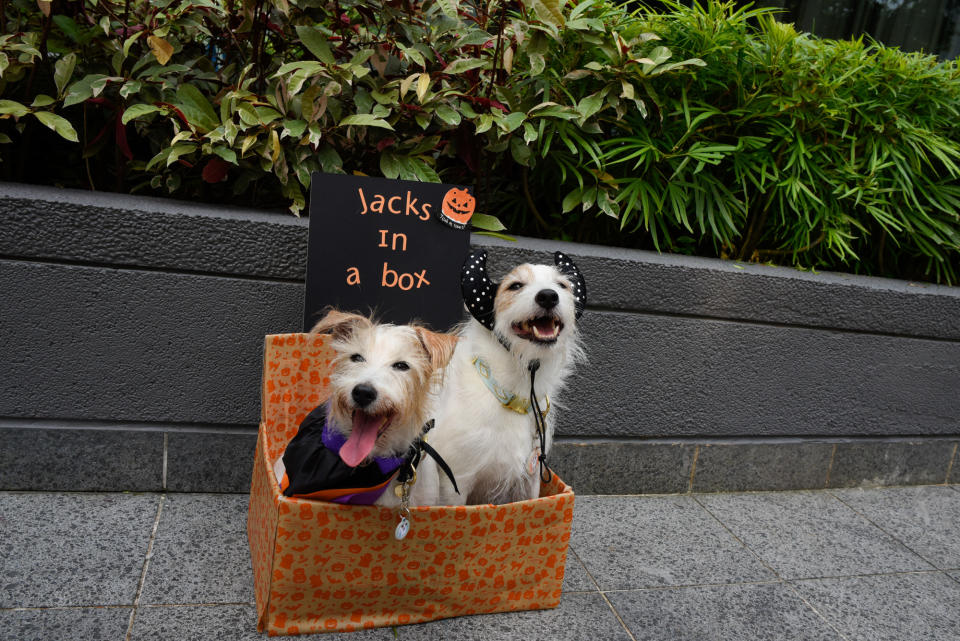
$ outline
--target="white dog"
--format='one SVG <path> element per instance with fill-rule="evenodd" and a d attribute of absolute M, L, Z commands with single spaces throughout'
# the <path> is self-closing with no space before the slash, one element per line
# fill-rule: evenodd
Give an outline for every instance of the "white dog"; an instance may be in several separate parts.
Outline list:
<path fill-rule="evenodd" d="M 538 497 L 541 483 L 551 477 L 545 458 L 551 447 L 556 415 L 556 397 L 576 362 L 583 358 L 576 323 L 586 304 L 586 282 L 573 262 L 561 252 L 555 252 L 555 266 L 520 264 L 495 284 L 486 273 L 486 251 L 476 250 L 469 255 L 462 269 L 461 284 L 465 305 L 473 317 L 460 331 L 460 338 L 447 369 L 430 442 L 455 472 L 460 494 L 455 493 L 448 480 L 426 470 L 436 470 L 432 460 L 421 467 L 419 492 L 426 502 L 440 504 L 498 504 Z"/>
<path fill-rule="evenodd" d="M 365 316 L 331 311 L 313 328 L 312 332 L 332 334 L 336 356 L 330 377 L 330 401 L 316 409 L 305 419 L 277 465 L 276 472 L 285 495 L 355 504 L 399 505 L 400 500 L 395 490 L 405 468 L 413 469 L 420 460 L 423 449 L 419 440 L 426 430 L 432 417 L 439 377 L 452 353 L 456 337 L 408 325 L 376 324 Z M 415 494 L 411 499 L 411 506 L 420 504 Z"/>

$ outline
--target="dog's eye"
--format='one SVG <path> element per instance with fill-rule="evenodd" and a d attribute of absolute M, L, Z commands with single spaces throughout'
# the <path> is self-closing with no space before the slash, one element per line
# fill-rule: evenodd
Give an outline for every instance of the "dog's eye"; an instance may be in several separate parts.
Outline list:
<path fill-rule="evenodd" d="M 406 371 L 410 369 L 410 367 L 408 363 L 404 361 L 397 361 L 392 366 L 395 370 L 402 371 Z"/>
<path fill-rule="evenodd" d="M 350 360 L 353 362 L 364 362 L 365 360 L 363 356 L 358 353 L 356 353 L 350 356 Z"/>
<path fill-rule="evenodd" d="M 522 288 L 525 285 L 521 282 L 515 282 L 511 284 L 510 284 L 507 289 L 511 291 L 516 291 Z"/>
<path fill-rule="evenodd" d="M 558 281 L 557 284 L 561 289 L 565 290 L 568 288 L 566 284 L 563 282 L 562 281 Z"/>

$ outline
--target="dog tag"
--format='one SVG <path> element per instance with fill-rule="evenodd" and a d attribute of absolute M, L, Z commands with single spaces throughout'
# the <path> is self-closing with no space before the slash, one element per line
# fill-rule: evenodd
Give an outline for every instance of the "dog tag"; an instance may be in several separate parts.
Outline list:
<path fill-rule="evenodd" d="M 535 474 L 539 459 L 540 451 L 539 446 L 532 451 L 530 456 L 527 461 L 526 466 L 527 475 L 532 476 Z"/>
<path fill-rule="evenodd" d="M 410 528 L 410 522 L 406 517 L 402 517 L 396 528 L 395 532 L 395 536 L 396 540 L 402 540 L 406 537 L 408 533 Z"/>

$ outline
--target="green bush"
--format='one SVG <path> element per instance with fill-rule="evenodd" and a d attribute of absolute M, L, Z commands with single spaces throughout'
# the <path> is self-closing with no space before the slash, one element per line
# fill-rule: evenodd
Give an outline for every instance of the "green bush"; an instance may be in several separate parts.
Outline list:
<path fill-rule="evenodd" d="M 188 0 L 160 3 L 143 0 L 105 0 L 47 4 L 44 13 L 29 0 L 7 0 L 7 35 L 0 38 L 4 100 L 0 112 L 17 121 L 4 132 L 15 149 L 3 151 L 6 163 L 26 165 L 38 150 L 31 131 L 45 125 L 79 146 L 66 153 L 77 162 L 72 171 L 53 179 L 94 188 L 163 189 L 184 197 L 224 198 L 224 179 L 235 197 L 268 202 L 282 196 L 295 213 L 303 208 L 311 171 L 354 172 L 428 181 L 468 182 L 505 175 L 515 167 L 534 168 L 561 143 L 574 156 L 598 158 L 605 113 L 645 109 L 643 79 L 700 61 L 675 62 L 650 33 L 624 33 L 637 19 L 602 3 L 584 2 L 563 17 L 557 0 L 522 3 L 390 0 L 245 0 L 241 3 Z M 37 173 L 51 172 L 49 148 L 34 161 Z M 566 74 L 584 62 L 603 68 L 580 76 Z"/>
<path fill-rule="evenodd" d="M 940 63 L 931 56 L 905 53 L 870 42 L 821 40 L 774 21 L 769 12 L 713 4 L 690 9 L 674 5 L 671 13 L 647 16 L 643 28 L 658 33 L 680 56 L 697 56 L 708 64 L 693 77 L 667 79 L 656 88 L 661 116 L 652 122 L 629 115 L 622 136 L 602 142 L 604 169 L 616 179 L 619 226 L 627 233 L 649 235 L 650 243 L 663 249 L 752 260 L 786 262 L 809 268 L 828 268 L 956 282 L 960 263 L 960 69 L 955 61 Z"/>
<path fill-rule="evenodd" d="M 955 282 L 960 269 L 960 187 L 958 183 L 960 82 L 957 64 L 864 42 L 820 40 L 772 20 L 770 12 L 717 3 L 632 12 L 608 0 L 507 2 L 310 0 L 0 0 L 6 35 L 0 36 L 0 173 L 4 179 L 106 190 L 172 194 L 176 197 L 302 210 L 310 171 L 345 172 L 474 185 L 481 211 L 498 215 L 513 233 L 892 276 Z"/>

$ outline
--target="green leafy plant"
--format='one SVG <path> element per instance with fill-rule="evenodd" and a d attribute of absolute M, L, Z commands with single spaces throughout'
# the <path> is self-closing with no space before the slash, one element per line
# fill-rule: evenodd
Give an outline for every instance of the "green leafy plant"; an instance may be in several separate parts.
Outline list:
<path fill-rule="evenodd" d="M 228 180 L 233 197 L 287 201 L 295 214 L 303 208 L 311 171 L 352 172 L 415 180 L 478 183 L 490 193 L 491 179 L 516 166 L 531 170 L 561 143 L 565 148 L 561 162 L 578 172 L 578 155 L 597 160 L 600 150 L 595 137 L 609 127 L 610 115 L 644 108 L 643 70 L 655 62 L 664 68 L 670 56 L 651 33 L 625 37 L 625 14 L 595 0 L 584 1 L 565 16 L 558 0 L 482 3 L 336 0 L 332 2 L 243 0 L 239 5 L 208 0 L 154 3 L 143 0 L 91 0 L 56 8 L 47 16 L 23 0 L 14 0 L 7 8 L 7 22 L 19 33 L 3 41 L 4 52 L 20 52 L 17 68 L 4 75 L 5 93 L 33 94 L 53 76 L 58 90 L 35 106 L 12 100 L 2 103 L 3 115 L 14 118 L 24 153 L 31 115 L 74 142 L 81 133 L 88 187 L 103 188 L 103 168 L 111 168 L 113 185 L 122 190 L 164 190 L 183 196 L 224 197 L 221 181 Z"/>
<path fill-rule="evenodd" d="M 624 135 L 601 142 L 603 167 L 616 178 L 620 229 L 647 236 L 654 247 L 745 260 L 787 262 L 806 268 L 828 268 L 956 282 L 960 263 L 960 132 L 955 125 L 960 114 L 960 71 L 955 61 L 941 63 L 930 56 L 904 53 L 872 42 L 819 40 L 774 20 L 770 11 L 711 4 L 689 8 L 674 4 L 669 15 L 649 14 L 647 28 L 661 34 L 674 50 L 708 63 L 693 78 L 668 78 L 658 88 L 662 117 L 650 121 L 628 116 Z"/>

